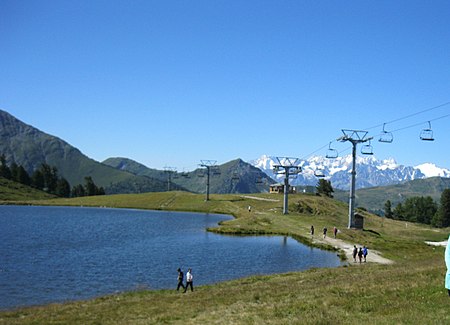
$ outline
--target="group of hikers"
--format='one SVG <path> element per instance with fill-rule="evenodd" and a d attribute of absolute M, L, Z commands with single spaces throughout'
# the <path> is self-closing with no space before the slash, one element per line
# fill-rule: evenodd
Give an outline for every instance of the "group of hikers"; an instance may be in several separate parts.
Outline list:
<path fill-rule="evenodd" d="M 325 239 L 327 235 L 328 230 L 325 226 L 323 229 L 323 238 Z M 334 238 L 336 238 L 338 233 L 338 229 L 335 227 L 334 226 L 333 231 Z M 310 233 L 313 238 L 315 230 L 313 225 L 311 225 L 310 232 Z"/>
<path fill-rule="evenodd" d="M 186 274 L 186 285 L 184 285 L 184 274 L 180 267 L 179 269 L 178 267 L 178 275 L 177 279 L 178 281 L 177 290 L 178 292 L 181 286 L 184 290 L 183 293 L 185 293 L 190 286 L 191 290 L 192 292 L 193 290 L 193 277 L 192 270 L 193 269 L 189 268 Z"/>
<path fill-rule="evenodd" d="M 359 263 L 366 262 L 366 260 L 368 253 L 368 248 L 365 246 L 359 248 L 359 251 L 355 244 L 352 253 L 355 264 L 357 261 L 357 256 L 359 260 Z M 336 227 L 333 227 L 333 233 L 335 240 L 339 231 Z M 313 225 L 312 224 L 310 230 L 311 238 L 315 237 L 314 236 L 314 234 L 315 230 Z M 325 239 L 327 235 L 328 230 L 326 226 L 323 229 L 323 238 Z"/>
<path fill-rule="evenodd" d="M 364 262 L 366 262 L 366 258 L 368 254 L 368 250 L 366 246 L 361 247 L 360 246 L 359 251 L 355 244 L 352 253 L 355 264 L 357 261 L 356 257 L 358 257 L 359 261 L 360 264 L 364 258 Z"/>

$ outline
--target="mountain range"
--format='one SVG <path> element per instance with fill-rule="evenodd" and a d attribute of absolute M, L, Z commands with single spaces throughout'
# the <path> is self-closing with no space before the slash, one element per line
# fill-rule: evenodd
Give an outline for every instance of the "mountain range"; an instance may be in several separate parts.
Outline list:
<path fill-rule="evenodd" d="M 110 158 L 100 163 L 86 156 L 79 150 L 58 137 L 50 135 L 24 123 L 5 111 L 0 110 L 0 154 L 5 155 L 7 164 L 14 162 L 22 166 L 31 174 L 43 163 L 56 167 L 60 176 L 66 178 L 72 186 L 84 183 L 85 176 L 91 176 L 96 185 L 104 187 L 106 194 L 150 192 L 154 191 L 183 190 L 204 194 L 206 187 L 205 168 L 199 168 L 193 171 L 180 173 L 173 171 L 153 169 L 127 158 Z M 267 192 L 270 184 L 283 180 L 272 172 L 274 164 L 279 163 L 274 157 L 264 156 L 248 163 L 238 159 L 211 168 L 210 193 L 246 193 Z M 357 158 L 357 185 L 359 189 L 402 183 L 407 181 L 423 179 L 431 176 L 450 177 L 450 170 L 438 167 L 431 163 L 424 164 L 415 167 L 399 165 L 393 159 L 377 160 L 374 156 Z M 314 156 L 307 160 L 299 160 L 297 164 L 303 169 L 296 179 L 291 180 L 291 184 L 313 188 L 318 182 L 317 173 L 323 174 L 332 184 L 334 189 L 348 190 L 350 181 L 351 156 L 330 159 L 318 156 Z"/>
<path fill-rule="evenodd" d="M 372 156 L 357 156 L 356 161 L 356 188 L 365 188 L 390 185 L 404 182 L 414 180 L 437 176 L 446 178 L 450 177 L 450 170 L 445 168 L 441 168 L 431 163 L 428 163 L 413 167 L 398 164 L 394 159 L 379 160 Z M 295 178 L 290 181 L 290 185 L 316 185 L 319 177 L 324 177 L 331 182 L 332 186 L 337 189 L 348 190 L 350 186 L 352 163 L 352 155 L 340 157 L 331 159 L 319 156 L 314 156 L 306 160 L 297 160 L 296 165 L 301 167 L 302 171 Z M 258 159 L 248 162 L 252 165 L 264 171 L 267 175 L 276 180 L 282 182 L 285 176 L 273 174 L 273 166 L 280 163 L 275 157 L 264 155 Z M 282 160 L 281 164 L 285 164 Z"/>

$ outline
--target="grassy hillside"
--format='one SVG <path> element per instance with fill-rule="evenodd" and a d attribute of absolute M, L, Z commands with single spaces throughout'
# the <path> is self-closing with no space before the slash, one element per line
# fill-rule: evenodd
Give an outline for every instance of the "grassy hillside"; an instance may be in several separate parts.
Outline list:
<path fill-rule="evenodd" d="M 0 176 L 0 204 L 5 203 L 18 201 L 25 200 L 43 200 L 48 199 L 55 198 L 55 196 L 39 190 L 23 185 L 19 183 L 8 180 Z"/>
<path fill-rule="evenodd" d="M 450 178 L 434 177 L 431 178 L 415 180 L 399 184 L 387 186 L 358 189 L 356 192 L 356 206 L 363 207 L 371 211 L 383 211 L 385 202 L 389 199 L 394 207 L 399 203 L 410 197 L 431 196 L 438 203 L 444 189 L 450 188 Z M 344 202 L 348 202 L 349 191 L 335 191 L 335 197 Z"/>
<path fill-rule="evenodd" d="M 81 151 L 75 148 L 66 142 L 56 137 L 45 133 L 33 127 L 22 122 L 11 115 L 4 111 L 0 110 L 0 153 L 5 155 L 8 165 L 13 162 L 23 166 L 30 175 L 43 163 L 56 167 L 59 175 L 67 179 L 71 186 L 79 184 L 84 184 L 84 177 L 91 176 L 96 185 L 104 187 L 107 193 L 131 193 L 157 191 L 163 191 L 166 187 L 165 183 L 159 180 L 146 177 L 140 177 L 128 172 L 119 170 L 102 164 L 82 154 Z"/>
<path fill-rule="evenodd" d="M 444 248 L 425 245 L 424 240 L 439 241 L 448 238 L 449 229 L 435 229 L 425 226 L 389 220 L 365 213 L 365 230 L 347 230 L 347 205 L 339 201 L 311 195 L 290 195 L 290 215 L 282 215 L 282 195 L 257 194 L 247 195 L 211 195 L 211 201 L 205 203 L 203 195 L 180 192 L 133 194 L 26 202 L 40 204 L 101 206 L 210 212 L 232 214 L 236 219 L 225 222 L 214 231 L 238 234 L 274 233 L 290 235 L 302 241 L 318 246 L 326 244 L 320 235 L 320 230 L 325 226 L 330 229 L 336 225 L 341 231 L 338 237 L 351 245 L 367 245 L 369 249 L 368 263 L 360 265 L 352 262 L 346 267 L 327 269 L 314 269 L 309 271 L 267 276 L 255 276 L 219 284 L 199 287 L 192 293 L 181 294 L 173 290 L 143 291 L 117 294 L 92 300 L 0 312 L 0 324 L 158 324 L 162 323 L 183 324 L 352 324 L 440 324 L 449 323 L 448 305 L 450 300 L 443 286 L 445 267 L 443 258 Z M 391 265 L 378 265 L 370 262 L 370 253 L 376 251 L 395 262 Z M 316 227 L 318 235 L 312 240 L 309 233 L 311 223 Z M 252 212 L 248 213 L 247 206 L 252 205 Z"/>

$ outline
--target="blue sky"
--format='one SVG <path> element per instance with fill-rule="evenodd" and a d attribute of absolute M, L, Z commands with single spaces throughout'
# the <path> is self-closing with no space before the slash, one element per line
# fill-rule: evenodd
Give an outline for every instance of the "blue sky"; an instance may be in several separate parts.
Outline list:
<path fill-rule="evenodd" d="M 181 171 L 195 169 L 202 159 L 216 160 L 220 164 L 239 157 L 247 161 L 266 155 L 306 158 L 312 153 L 325 156 L 327 143 L 341 135 L 341 129 L 370 129 L 375 156 L 380 159 L 392 157 L 402 164 L 409 165 L 431 162 L 450 169 L 450 154 L 446 151 L 450 134 L 450 104 L 427 110 L 450 101 L 450 1 L 237 1 L 232 0 L 178 1 L 42 1 L 0 0 L 0 108 L 47 133 L 60 137 L 93 159 L 101 161 L 109 157 L 128 157 L 153 168 L 176 167 Z M 400 120 L 386 125 L 386 130 L 406 129 L 394 133 L 394 143 L 386 144 L 376 142 L 383 123 Z M 430 119 L 435 138 L 434 142 L 419 141 L 419 134 Z M 343 154 L 349 154 L 349 143 L 336 143 L 332 145 Z M 417 112 L 423 113 L 401 119 Z"/>

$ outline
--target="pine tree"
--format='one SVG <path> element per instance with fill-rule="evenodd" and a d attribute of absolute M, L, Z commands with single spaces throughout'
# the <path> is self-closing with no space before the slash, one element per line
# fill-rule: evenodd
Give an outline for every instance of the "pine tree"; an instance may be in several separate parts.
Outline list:
<path fill-rule="evenodd" d="M 334 191 L 331 185 L 331 182 L 327 180 L 323 179 L 319 179 L 318 183 L 316 187 L 317 193 L 320 194 L 326 195 L 328 197 L 332 198 L 333 196 L 333 194 L 332 194 Z"/>
<path fill-rule="evenodd" d="M 392 205 L 390 200 L 387 200 L 384 206 L 384 211 L 386 219 L 387 218 L 393 218 Z"/>
<path fill-rule="evenodd" d="M 441 195 L 440 204 L 439 208 L 434 217 L 432 221 L 432 225 L 439 227 L 449 227 L 450 225 L 450 189 L 445 189 L 442 193 Z"/>
<path fill-rule="evenodd" d="M 70 197 L 71 192 L 70 189 L 70 185 L 68 181 L 64 178 L 60 178 L 59 180 L 58 178 L 56 189 L 56 195 L 60 196 L 61 197 Z"/>
<path fill-rule="evenodd" d="M 6 159 L 4 155 L 1 155 L 0 158 L 0 177 L 3 177 L 7 179 L 11 179 L 12 177 L 10 169 L 6 163 Z"/>

